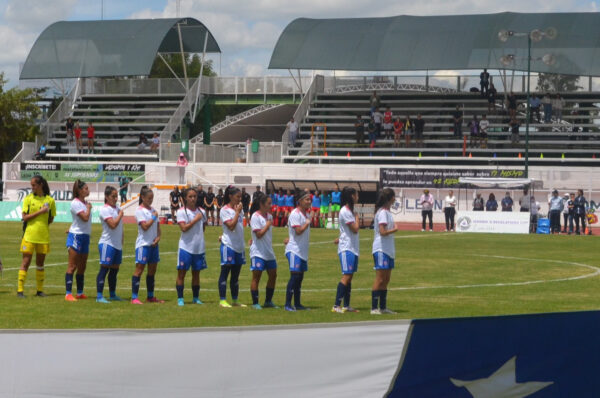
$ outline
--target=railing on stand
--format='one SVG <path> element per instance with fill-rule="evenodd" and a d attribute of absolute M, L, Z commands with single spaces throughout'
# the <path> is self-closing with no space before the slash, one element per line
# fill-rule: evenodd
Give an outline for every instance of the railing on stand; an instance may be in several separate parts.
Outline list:
<path fill-rule="evenodd" d="M 75 85 L 46 121 L 40 125 L 40 137 L 43 141 L 46 144 L 51 137 L 55 127 L 60 126 L 65 119 L 72 113 L 75 102 L 79 96 L 81 85 L 81 79 L 78 78 Z M 39 142 L 38 137 L 36 137 L 36 149 L 42 142 Z"/>
<path fill-rule="evenodd" d="M 315 99 L 317 93 L 323 93 L 324 79 L 322 75 L 316 75 L 313 79 L 301 102 L 298 106 L 293 116 L 294 120 L 300 125 L 303 121 L 313 100 Z M 282 136 L 281 149 L 282 157 L 288 155 L 289 151 L 289 127 L 286 128 Z"/>

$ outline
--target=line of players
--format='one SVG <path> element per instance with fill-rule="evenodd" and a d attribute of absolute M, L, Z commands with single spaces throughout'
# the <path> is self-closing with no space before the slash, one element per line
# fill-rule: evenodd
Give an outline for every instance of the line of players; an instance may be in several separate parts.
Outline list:
<path fill-rule="evenodd" d="M 25 198 L 23 205 L 24 234 L 21 244 L 23 260 L 18 277 L 17 296 L 23 298 L 26 275 L 34 252 L 36 253 L 36 268 L 37 296 L 45 297 L 43 290 L 45 257 L 49 250 L 49 225 L 56 215 L 55 201 L 50 197 L 48 183 L 39 175 L 31 179 L 32 193 Z M 219 306 L 225 308 L 246 306 L 239 301 L 239 277 L 242 266 L 246 263 L 243 224 L 244 214 L 241 189 L 230 185 L 225 191 L 220 215 L 223 231 L 220 241 L 220 256 L 221 270 L 218 283 Z M 272 213 L 272 198 L 259 192 L 252 203 L 250 224 L 252 231 L 249 253 L 251 260 L 252 279 L 250 288 L 253 309 L 278 308 L 272 301 L 277 275 L 277 263 L 272 243 L 272 228 L 275 222 Z M 181 232 L 178 249 L 176 287 L 179 307 L 184 305 L 184 282 L 187 271 L 192 270 L 192 304 L 203 304 L 200 298 L 200 272 L 206 268 L 204 231 L 208 221 L 205 209 L 197 206 L 198 191 L 188 187 L 182 193 L 184 207 L 177 211 L 177 222 Z M 139 206 L 135 213 L 138 231 L 135 247 L 135 267 L 131 280 L 131 304 L 143 305 L 139 297 L 140 280 L 146 268 L 147 303 L 164 303 L 155 296 L 155 276 L 160 259 L 159 246 L 161 230 L 156 209 L 152 207 L 155 193 L 145 185 L 140 191 Z M 286 289 L 285 311 L 307 310 L 301 301 L 302 282 L 308 269 L 309 237 L 314 214 L 312 196 L 307 190 L 295 194 L 296 205 L 289 213 L 287 221 L 289 234 L 284 243 L 290 274 Z M 123 210 L 117 207 L 118 193 L 116 188 L 109 186 L 105 190 L 105 204 L 100 210 L 102 233 L 98 243 L 100 258 L 100 268 L 96 278 L 97 292 L 96 302 L 104 304 L 122 300 L 116 293 L 117 278 L 123 255 Z M 73 200 L 71 204 L 72 223 L 67 234 L 68 264 L 65 276 L 65 300 L 72 302 L 88 298 L 84 293 L 84 280 L 91 236 L 92 206 L 86 200 L 90 190 L 85 182 L 76 179 L 73 188 Z M 375 275 L 372 291 L 372 314 L 377 315 L 394 312 L 387 308 L 387 287 L 394 264 L 395 251 L 393 234 L 397 231 L 389 209 L 395 200 L 394 191 L 387 188 L 380 191 L 376 206 L 374 239 L 372 247 Z M 359 220 L 353 206 L 358 200 L 358 193 L 354 188 L 346 187 L 340 193 L 339 227 L 340 235 L 336 240 L 342 276 L 338 285 L 332 313 L 357 312 L 350 305 L 353 274 L 358 271 L 359 245 Z M 264 305 L 260 306 L 258 286 L 262 275 L 265 270 L 268 276 Z M 102 293 L 108 276 L 109 300 Z M 227 281 L 229 280 L 231 303 L 227 301 Z M 75 275 L 76 293 L 73 295 L 73 281 Z"/>

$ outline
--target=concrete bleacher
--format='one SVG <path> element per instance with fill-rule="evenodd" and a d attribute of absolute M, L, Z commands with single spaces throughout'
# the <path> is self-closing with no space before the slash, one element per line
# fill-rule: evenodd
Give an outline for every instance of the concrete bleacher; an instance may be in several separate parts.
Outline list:
<path fill-rule="evenodd" d="M 516 116 L 521 124 L 519 144 L 513 145 L 511 141 L 507 115 L 501 104 L 503 99 L 500 95 L 492 113 L 488 112 L 488 101 L 477 94 L 462 93 L 452 94 L 418 93 L 413 92 L 381 91 L 379 95 L 382 114 L 389 105 L 395 117 L 403 119 L 408 115 L 414 120 L 419 112 L 425 121 L 425 127 L 423 145 L 417 146 L 413 135 L 410 148 L 405 147 L 403 138 L 401 147 L 394 147 L 393 139 L 378 138 L 374 149 L 368 146 L 368 132 L 365 124 L 365 144 L 357 144 L 354 124 L 359 114 L 366 124 L 369 120 L 371 92 L 336 94 L 318 94 L 310 105 L 306 117 L 300 122 L 300 132 L 296 147 L 289 152 L 291 160 L 314 159 L 314 155 L 370 157 L 375 162 L 377 157 L 404 156 L 441 157 L 463 156 L 464 137 L 454 137 L 452 115 L 457 104 L 463 112 L 463 135 L 467 136 L 466 156 L 493 158 L 514 158 L 525 152 L 525 95 L 516 95 L 520 106 Z M 599 108 L 594 105 L 600 101 L 600 93 L 571 93 L 563 95 L 566 102 L 561 120 L 552 119 L 551 123 L 538 123 L 535 117 L 530 125 L 529 150 L 530 156 L 564 158 L 585 158 L 600 157 L 600 135 L 596 121 Z M 479 120 L 484 113 L 489 121 L 487 148 L 469 147 L 469 129 L 467 125 L 475 114 Z M 326 147 L 322 129 L 314 128 L 313 152 L 311 153 L 311 129 L 315 123 L 323 123 L 327 126 Z M 579 114 L 572 114 L 575 109 Z"/>

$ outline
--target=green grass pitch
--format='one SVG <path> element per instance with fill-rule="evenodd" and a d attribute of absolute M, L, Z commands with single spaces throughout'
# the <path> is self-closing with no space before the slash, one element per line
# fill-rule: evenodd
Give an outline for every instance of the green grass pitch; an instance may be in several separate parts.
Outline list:
<path fill-rule="evenodd" d="M 157 297 L 167 300 L 165 304 L 132 305 L 127 301 L 101 305 L 95 302 L 95 280 L 98 268 L 97 242 L 101 226 L 94 225 L 86 276 L 86 293 L 90 299 L 72 303 L 64 302 L 64 276 L 67 258 L 65 246 L 67 224 L 51 225 L 51 251 L 46 260 L 46 298 L 35 298 L 35 266 L 30 267 L 25 292 L 26 300 L 16 298 L 17 271 L 22 258 L 18 250 L 22 233 L 20 223 L 1 222 L 0 254 L 5 268 L 0 284 L 0 328 L 10 329 L 17 328 L 165 328 L 262 325 L 447 317 L 456 317 L 598 309 L 600 302 L 600 268 L 597 237 L 570 236 L 473 234 L 402 232 L 396 233 L 396 267 L 392 273 L 388 296 L 388 307 L 397 311 L 397 316 L 370 316 L 370 291 L 373 279 L 371 248 L 373 230 L 360 230 L 361 254 L 358 271 L 353 282 L 352 304 L 360 313 L 339 314 L 330 312 L 340 274 L 337 248 L 333 243 L 338 231 L 312 229 L 309 268 L 303 283 L 303 302 L 311 311 L 293 313 L 272 309 L 255 310 L 250 307 L 225 309 L 218 308 L 217 280 L 219 273 L 218 237 L 221 233 L 221 227 L 207 227 L 206 240 L 208 270 L 201 272 L 201 295 L 204 305 L 191 305 L 190 274 L 186 279 L 186 307 L 176 306 L 175 280 L 176 254 L 180 228 L 172 225 L 162 225 L 161 258 L 156 279 Z M 124 260 L 119 274 L 118 294 L 128 300 L 130 293 L 136 225 L 125 225 Z M 282 307 L 289 273 L 284 253 L 283 239 L 287 236 L 287 229 L 275 228 L 273 237 L 279 266 L 274 302 Z M 249 289 L 251 271 L 246 263 L 240 278 L 240 300 L 251 305 Z M 260 299 L 262 304 L 266 279 L 265 274 L 260 286 Z M 145 278 L 142 278 L 141 298 L 145 297 Z"/>

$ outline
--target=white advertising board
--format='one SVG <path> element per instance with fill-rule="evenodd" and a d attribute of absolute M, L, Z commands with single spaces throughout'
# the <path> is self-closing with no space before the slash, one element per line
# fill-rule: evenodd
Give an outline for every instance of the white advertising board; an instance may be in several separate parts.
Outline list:
<path fill-rule="evenodd" d="M 525 234 L 529 233 L 529 228 L 530 214 L 523 212 L 498 212 L 476 211 L 458 211 L 456 218 L 456 232 L 463 232 L 490 233 L 520 233 Z"/>

